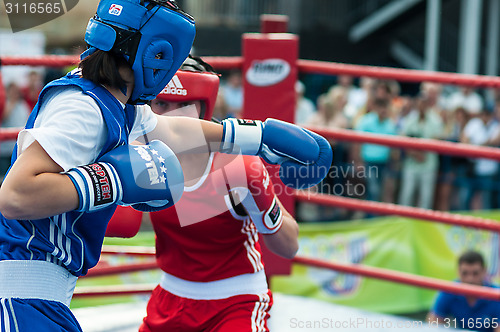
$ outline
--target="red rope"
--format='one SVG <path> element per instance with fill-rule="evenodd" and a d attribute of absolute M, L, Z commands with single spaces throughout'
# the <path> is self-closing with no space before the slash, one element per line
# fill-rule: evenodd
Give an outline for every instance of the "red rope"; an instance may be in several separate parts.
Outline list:
<path fill-rule="evenodd" d="M 242 69 L 243 63 L 243 58 L 241 57 L 228 57 L 210 56 L 202 57 L 202 59 L 208 63 L 217 70 L 228 70 L 238 68 L 238 69 Z"/>
<path fill-rule="evenodd" d="M 47 55 L 43 56 L 27 57 L 6 56 L 0 58 L 1 65 L 6 66 L 19 65 L 36 66 L 59 67 L 63 67 L 75 65 L 79 62 L 79 57 L 77 56 Z"/>
<path fill-rule="evenodd" d="M 413 138 L 404 136 L 388 135 L 376 134 L 344 129 L 333 129 L 317 127 L 308 127 L 310 129 L 326 138 L 331 138 L 342 141 L 348 141 L 360 143 L 368 143 L 384 145 L 397 148 L 406 148 L 431 151 L 446 155 L 455 155 L 474 158 L 484 158 L 500 160 L 500 149 L 491 147 L 479 146 L 432 139 Z"/>
<path fill-rule="evenodd" d="M 154 247 L 133 246 L 109 245 L 103 245 L 101 252 L 101 254 L 118 255 L 122 254 L 126 255 L 137 256 L 156 256 L 156 251 Z"/>
<path fill-rule="evenodd" d="M 347 264 L 297 256 L 293 260 L 294 263 L 312 267 L 323 268 L 340 272 L 357 275 L 400 283 L 418 287 L 433 289 L 461 295 L 493 300 L 500 300 L 500 290 L 478 286 L 446 281 L 392 270 L 373 267 L 354 264 Z M 149 293 L 155 285 L 124 285 L 122 286 L 77 287 L 74 296 L 128 295 Z M 89 271 L 88 276 L 99 276 L 129 272 L 141 271 L 153 269 L 150 263 L 143 263 L 139 264 L 133 264 L 135 268 L 125 271 L 122 270 L 133 265 L 122 266 L 121 270 L 117 267 L 103 268 L 97 270 L 109 273 L 91 273 L 94 269 Z"/>
<path fill-rule="evenodd" d="M 346 64 L 341 63 L 306 60 L 298 60 L 297 65 L 301 73 L 315 73 L 331 75 L 338 75 L 343 74 L 355 76 L 365 76 L 383 79 L 391 79 L 408 82 L 418 82 L 427 81 L 445 84 L 449 84 L 491 88 L 500 88 L 500 77 L 479 75 L 473 75 L 454 73 L 425 71 L 405 69 Z M 29 57 L 23 57 L 7 56 L 0 58 L 0 63 L 5 66 L 11 65 L 47 66 L 52 67 L 63 67 L 76 64 L 79 60 L 79 56 L 67 56 L 47 55 L 49 56 Z M 218 70 L 226 70 L 236 68 L 242 68 L 243 62 L 243 57 L 214 57 L 208 56 L 202 58 Z"/>
<path fill-rule="evenodd" d="M 109 266 L 101 267 L 97 266 L 88 271 L 88 272 L 83 278 L 103 276 L 135 272 L 142 271 L 158 269 L 157 265 L 156 260 L 145 262 L 140 263 L 126 264 L 114 266 Z"/>
<path fill-rule="evenodd" d="M 370 213 L 386 215 L 397 215 L 412 218 L 439 222 L 454 225 L 488 230 L 500 233 L 500 222 L 493 220 L 470 216 L 461 215 L 444 212 L 404 206 L 393 204 L 376 202 L 324 194 L 315 194 L 298 191 L 295 194 L 296 199 L 300 201 L 306 201 L 331 206 L 353 210 L 358 210 Z"/>
<path fill-rule="evenodd" d="M 73 297 L 84 297 L 107 296 L 117 296 L 132 295 L 147 294 L 151 293 L 153 289 L 158 285 L 156 284 L 135 284 L 131 285 L 117 285 L 95 286 L 77 286 L 74 292 Z"/>
<path fill-rule="evenodd" d="M 78 64 L 80 60 L 78 56 L 45 55 L 45 56 L 28 57 L 10 56 L 5 56 L 0 58 L 1 65 L 6 66 L 22 65 L 31 66 L 63 67 L 74 65 Z M 218 70 L 227 70 L 235 68 L 241 68 L 243 63 L 243 57 L 232 57 L 208 56 L 202 59 Z"/>
<path fill-rule="evenodd" d="M 411 82 L 418 82 L 427 81 L 445 84 L 449 84 L 480 87 L 495 88 L 500 87 L 500 77 L 493 76 L 471 75 L 454 73 L 438 72 L 405 69 L 348 64 L 329 62 L 324 62 L 308 60 L 298 60 L 297 64 L 301 73 L 313 73 L 335 75 L 340 75 L 365 76 L 382 79 L 393 79 L 398 81 Z"/>
<path fill-rule="evenodd" d="M 12 140 L 16 140 L 19 133 L 19 131 L 23 128 L 0 128 L 0 141 Z"/>
<path fill-rule="evenodd" d="M 353 264 L 345 264 L 297 256 L 293 260 L 294 263 L 309 266 L 323 268 L 340 272 L 368 277 L 425 288 L 433 289 L 466 296 L 470 296 L 478 298 L 493 300 L 500 300 L 500 290 L 491 288 L 461 283 L 445 281 L 433 278 L 415 275 L 392 270 Z"/>
<path fill-rule="evenodd" d="M 500 300 L 500 290 L 484 287 L 460 283 L 444 281 L 439 279 L 415 275 L 398 271 L 355 264 L 347 264 L 297 256 L 292 261 L 297 264 L 328 269 L 350 274 L 358 275 L 425 288 L 434 289 L 462 295 L 494 300 Z M 147 287 L 131 285 L 133 286 L 117 286 L 109 289 L 96 287 L 78 288 L 74 295 L 81 296 L 116 295 L 137 294 L 149 292 Z M 90 270 L 87 276 L 99 276 L 156 269 L 157 265 L 153 262 L 131 264 L 125 265 L 99 268 Z M 104 246 L 102 253 L 140 255 L 150 255 L 154 248 L 150 247 L 132 247 Z"/>
<path fill-rule="evenodd" d="M 2 79 L 2 75 L 0 71 L 0 119 L 3 119 L 3 114 L 6 102 L 6 93 L 4 85 Z"/>

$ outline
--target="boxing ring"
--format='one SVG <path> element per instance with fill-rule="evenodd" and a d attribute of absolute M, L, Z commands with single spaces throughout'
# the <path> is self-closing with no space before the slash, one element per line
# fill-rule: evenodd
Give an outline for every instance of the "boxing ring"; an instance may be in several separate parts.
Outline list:
<path fill-rule="evenodd" d="M 290 200 L 295 201 L 315 203 L 321 205 L 383 215 L 403 216 L 431 223 L 440 223 L 492 232 L 500 235 L 500 221 L 478 217 L 377 202 L 366 201 L 359 199 L 300 191 L 295 191 Z M 500 291 L 485 287 L 463 284 L 378 267 L 324 260 L 299 255 L 287 263 L 323 269 L 417 287 L 494 300 L 500 300 Z M 299 73 L 318 73 L 330 75 L 344 74 L 358 77 L 363 76 L 382 79 L 392 79 L 402 82 L 418 82 L 427 81 L 436 83 L 500 89 L 500 78 L 475 75 L 468 75 L 365 66 L 306 60 L 295 61 Z M 361 133 L 343 129 L 328 129 L 315 127 L 311 129 L 327 138 L 348 142 L 381 144 L 395 148 L 407 148 L 435 152 L 440 154 L 476 158 L 486 158 L 500 161 L 500 149 L 426 139 Z M 98 266 L 90 270 L 85 279 L 141 271 L 148 271 L 157 269 L 154 258 L 154 247 L 139 247 L 109 246 L 104 245 L 102 255 L 141 257 L 143 261 L 139 263 L 131 263 L 114 266 Z M 81 287 L 77 286 L 74 298 L 84 298 L 102 296 L 147 295 L 157 283 L 126 285 Z M 71 56 L 45 56 L 36 58 L 30 57 L 0 57 L 0 65 L 5 66 L 25 65 L 30 66 L 63 67 L 76 64 L 79 58 Z M 244 69 L 245 57 L 203 57 L 217 70 Z M 0 129 L 0 141 L 16 139 L 19 128 Z M 321 310 L 317 302 L 302 299 L 297 306 L 302 307 L 306 306 L 314 311 Z M 275 307 L 279 308 L 280 303 L 293 303 L 296 298 L 278 294 Z M 349 316 L 345 308 L 324 303 L 324 308 Z M 0 80 L 0 112 L 4 106 L 5 94 Z M 135 308 L 117 305 L 111 310 L 126 312 Z M 273 323 L 272 318 L 270 324 L 276 332 L 284 322 Z M 81 317 L 86 317 L 88 312 L 81 308 Z M 366 312 L 356 314 L 370 316 Z M 400 319 L 392 317 L 395 323 Z M 106 330 L 112 331 L 113 326 Z M 415 330 L 423 328 L 416 326 Z"/>

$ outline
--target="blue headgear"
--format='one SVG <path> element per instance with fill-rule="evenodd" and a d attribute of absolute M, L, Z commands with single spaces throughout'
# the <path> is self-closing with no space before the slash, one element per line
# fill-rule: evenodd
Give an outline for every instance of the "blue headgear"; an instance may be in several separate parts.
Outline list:
<path fill-rule="evenodd" d="M 90 47 L 82 55 L 82 59 L 92 53 L 97 49 L 104 51 L 111 51 L 125 56 L 132 68 L 135 80 L 133 91 L 129 103 L 136 104 L 142 104 L 155 98 L 163 89 L 171 79 L 189 54 L 195 35 L 194 19 L 178 7 L 175 1 L 161 0 L 101 0 L 95 16 L 91 18 L 86 29 L 85 40 Z"/>

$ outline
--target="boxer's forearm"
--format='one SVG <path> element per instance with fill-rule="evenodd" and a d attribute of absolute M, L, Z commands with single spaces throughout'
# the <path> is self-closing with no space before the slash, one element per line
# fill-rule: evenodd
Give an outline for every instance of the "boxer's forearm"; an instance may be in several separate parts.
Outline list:
<path fill-rule="evenodd" d="M 23 220 L 32 219 L 38 219 L 55 215 L 76 209 L 79 201 L 77 192 L 71 180 L 68 176 L 61 174 L 62 168 L 58 165 L 50 158 L 36 141 L 30 146 L 19 157 L 4 180 L 0 189 L 0 211 L 7 219 L 19 219 Z"/>
<path fill-rule="evenodd" d="M 223 129 L 222 125 L 212 122 L 201 120 L 195 118 L 171 116 L 167 117 L 163 116 L 158 116 L 158 122 L 156 128 L 145 136 L 148 141 L 157 139 L 162 141 L 170 147 L 176 154 L 193 153 L 201 153 L 219 151 Z M 139 141 L 145 143 L 146 139 L 140 136 Z"/>
<path fill-rule="evenodd" d="M 273 234 L 262 234 L 260 235 L 263 239 L 267 247 L 274 253 L 280 256 L 288 259 L 292 259 L 296 254 L 298 250 L 298 240 L 299 226 L 295 220 L 288 212 L 278 200 L 279 205 L 283 212 L 283 223 L 279 231 Z"/>

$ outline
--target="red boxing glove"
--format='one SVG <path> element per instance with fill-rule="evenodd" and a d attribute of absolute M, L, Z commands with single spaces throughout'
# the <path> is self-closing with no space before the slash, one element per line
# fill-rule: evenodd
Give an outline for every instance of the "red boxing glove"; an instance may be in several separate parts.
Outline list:
<path fill-rule="evenodd" d="M 130 207 L 118 206 L 108 224 L 105 236 L 108 237 L 131 238 L 135 236 L 138 232 L 141 225 L 142 217 L 143 213 Z"/>

